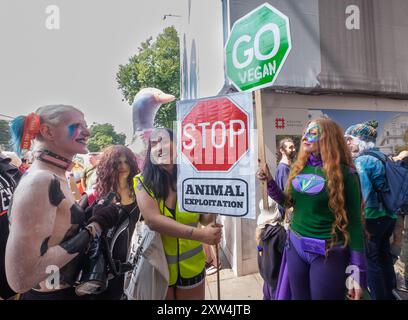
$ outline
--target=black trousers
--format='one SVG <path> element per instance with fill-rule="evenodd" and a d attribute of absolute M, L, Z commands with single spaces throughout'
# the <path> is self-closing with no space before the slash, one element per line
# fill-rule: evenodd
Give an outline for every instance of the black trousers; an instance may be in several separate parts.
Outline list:
<path fill-rule="evenodd" d="M 394 269 L 393 261 L 390 249 L 390 238 L 393 232 L 395 226 L 396 220 L 386 216 L 374 219 L 366 219 L 366 229 L 370 235 L 368 240 L 366 253 L 367 257 L 367 267 L 368 285 L 371 297 L 375 300 L 394 300 L 395 298 L 392 293 L 392 290 L 396 288 L 396 275 Z"/>
<path fill-rule="evenodd" d="M 22 295 L 21 300 L 82 300 L 84 299 L 76 295 L 74 287 L 70 287 L 68 288 L 59 290 L 51 292 L 40 292 L 33 290 L 31 290 L 27 292 Z"/>

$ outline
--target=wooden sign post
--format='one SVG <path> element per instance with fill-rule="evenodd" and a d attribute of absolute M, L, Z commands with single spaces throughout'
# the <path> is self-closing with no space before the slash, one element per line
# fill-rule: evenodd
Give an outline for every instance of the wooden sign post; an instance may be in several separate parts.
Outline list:
<path fill-rule="evenodd" d="M 265 151 L 263 123 L 262 105 L 261 90 L 257 90 L 253 93 L 255 93 L 256 121 L 257 123 L 258 141 L 258 153 L 259 163 L 262 168 L 266 162 L 266 156 Z M 267 182 L 263 181 L 261 184 L 261 189 L 263 205 L 263 210 L 268 210 L 268 203 L 267 186 Z"/>
<path fill-rule="evenodd" d="M 217 300 L 221 300 L 220 291 L 220 269 L 219 252 L 219 244 L 215 245 L 216 249 L 216 261 L 217 279 Z M 218 214 L 216 217 L 215 221 L 217 221 Z"/>

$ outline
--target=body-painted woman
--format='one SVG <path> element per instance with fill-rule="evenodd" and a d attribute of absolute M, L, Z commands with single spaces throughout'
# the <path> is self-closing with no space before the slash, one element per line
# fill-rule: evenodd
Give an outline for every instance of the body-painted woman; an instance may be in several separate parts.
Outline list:
<path fill-rule="evenodd" d="M 34 114 L 18 117 L 12 122 L 11 129 L 14 147 L 18 153 L 29 149 L 32 141 L 36 141 L 35 160 L 20 182 L 13 196 L 13 204 L 9 212 L 10 232 L 6 250 L 6 273 L 9 284 L 16 292 L 25 293 L 22 299 L 44 299 L 51 300 L 76 298 L 73 286 L 81 269 L 83 255 L 92 239 L 115 224 L 119 215 L 113 204 L 94 211 L 94 216 L 87 221 L 84 213 L 76 203 L 65 179 L 65 173 L 72 168 L 72 159 L 77 153 L 82 154 L 87 153 L 86 144 L 89 134 L 82 112 L 72 106 L 58 105 L 40 107 Z"/>

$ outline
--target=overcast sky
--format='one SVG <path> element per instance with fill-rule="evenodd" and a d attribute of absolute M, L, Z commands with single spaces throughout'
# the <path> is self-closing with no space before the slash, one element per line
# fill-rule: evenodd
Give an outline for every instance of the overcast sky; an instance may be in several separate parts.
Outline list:
<path fill-rule="evenodd" d="M 81 109 L 85 114 L 88 125 L 93 122 L 104 123 L 108 122 L 113 124 L 118 132 L 124 132 L 129 139 L 132 132 L 131 107 L 123 101 L 115 79 L 119 64 L 125 64 L 130 56 L 136 53 L 139 45 L 150 36 L 156 37 L 168 25 L 180 26 L 179 18 L 170 17 L 163 21 L 164 14 L 180 14 L 187 0 L 68 0 L 0 0 L 0 113 L 12 116 L 24 115 L 43 105 L 56 103 L 71 104 Z M 45 12 L 48 5 L 56 5 L 60 12 L 60 30 L 48 30 L 45 24 L 50 15 Z"/>

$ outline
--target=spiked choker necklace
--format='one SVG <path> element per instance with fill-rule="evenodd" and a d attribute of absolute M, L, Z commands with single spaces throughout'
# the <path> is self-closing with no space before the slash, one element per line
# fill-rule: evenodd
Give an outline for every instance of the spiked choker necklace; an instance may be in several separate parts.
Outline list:
<path fill-rule="evenodd" d="M 66 171 L 71 171 L 74 165 L 72 161 L 68 159 L 58 155 L 48 150 L 42 150 L 36 158 L 37 159 L 55 166 L 59 168 L 63 169 Z"/>

